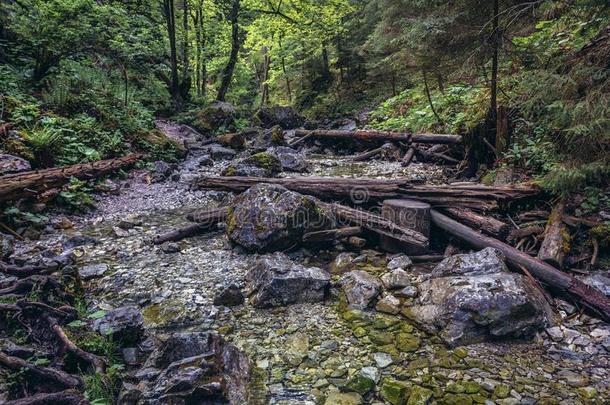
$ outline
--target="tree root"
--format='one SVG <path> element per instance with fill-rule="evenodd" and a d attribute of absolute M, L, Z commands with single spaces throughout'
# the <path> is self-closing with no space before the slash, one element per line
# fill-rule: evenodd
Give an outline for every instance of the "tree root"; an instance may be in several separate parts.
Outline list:
<path fill-rule="evenodd" d="M 6 402 L 5 405 L 84 405 L 90 403 L 78 391 L 71 389 L 53 393 L 42 393 L 12 401 Z"/>
<path fill-rule="evenodd" d="M 82 380 L 78 377 L 69 374 L 63 371 L 52 368 L 39 366 L 35 365 L 20 358 L 7 355 L 5 352 L 0 351 L 0 365 L 12 370 L 17 371 L 25 370 L 38 378 L 52 382 L 64 388 L 74 388 L 81 387 L 83 384 Z"/>

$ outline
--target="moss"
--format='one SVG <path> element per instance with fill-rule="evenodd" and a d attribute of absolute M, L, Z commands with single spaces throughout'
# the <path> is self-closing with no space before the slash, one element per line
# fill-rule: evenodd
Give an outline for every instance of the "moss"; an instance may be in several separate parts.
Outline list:
<path fill-rule="evenodd" d="M 369 378 L 361 375 L 358 375 L 349 380 L 346 386 L 347 389 L 356 392 L 361 395 L 365 395 L 369 392 L 373 390 L 375 386 L 375 382 Z"/>
<path fill-rule="evenodd" d="M 396 335 L 396 346 L 400 351 L 405 352 L 414 352 L 419 348 L 420 344 L 420 339 L 414 335 L 409 333 L 401 332 Z"/>
<path fill-rule="evenodd" d="M 379 345 L 385 345 L 390 344 L 394 342 L 394 337 L 390 333 L 373 330 L 374 331 L 370 331 L 368 335 L 372 343 Z"/>
<path fill-rule="evenodd" d="M 271 142 L 274 144 L 278 145 L 282 145 L 286 144 L 283 131 L 281 127 L 279 126 L 274 126 L 271 130 Z"/>
<path fill-rule="evenodd" d="M 434 393 L 430 390 L 416 385 L 416 386 L 412 387 L 411 393 L 408 400 L 407 405 L 424 405 L 428 403 Z"/>
<path fill-rule="evenodd" d="M 225 176 L 236 176 L 237 174 L 237 170 L 234 165 L 230 165 L 224 170 L 222 174 Z"/>
<path fill-rule="evenodd" d="M 440 402 L 441 404 L 452 405 L 470 405 L 474 402 L 473 401 L 471 397 L 465 394 L 457 394 L 449 393 L 444 396 Z"/>
<path fill-rule="evenodd" d="M 380 388 L 380 393 L 381 397 L 392 405 L 405 405 L 411 393 L 411 389 L 406 383 L 391 379 L 385 379 Z"/>
<path fill-rule="evenodd" d="M 495 398 L 499 398 L 502 399 L 508 397 L 508 396 L 510 392 L 510 388 L 508 385 L 502 384 L 498 384 L 494 389 L 493 393 Z"/>
<path fill-rule="evenodd" d="M 245 159 L 245 162 L 253 165 L 257 167 L 268 171 L 272 173 L 281 172 L 281 163 L 277 157 L 269 153 L 265 152 L 261 152 L 253 155 Z"/>

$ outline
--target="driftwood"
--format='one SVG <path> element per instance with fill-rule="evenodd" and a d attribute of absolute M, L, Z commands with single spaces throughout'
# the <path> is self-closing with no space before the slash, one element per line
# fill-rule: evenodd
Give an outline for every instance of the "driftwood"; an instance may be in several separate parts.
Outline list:
<path fill-rule="evenodd" d="M 303 243 L 323 243 L 334 242 L 343 238 L 363 235 L 363 229 L 357 226 L 355 227 L 345 227 L 336 229 L 311 232 L 305 233 L 302 238 Z"/>
<path fill-rule="evenodd" d="M 71 389 L 53 393 L 41 393 L 16 400 L 5 402 L 4 405 L 86 405 L 90 403 L 81 393 L 73 389 Z"/>
<path fill-rule="evenodd" d="M 0 203 L 4 202 L 17 200 L 22 198 L 35 197 L 49 190 L 56 189 L 69 182 L 71 177 L 82 179 L 96 178 L 133 164 L 143 155 L 137 154 L 131 154 L 124 157 L 90 163 L 33 171 L 22 172 L 0 176 Z"/>
<path fill-rule="evenodd" d="M 544 228 L 541 226 L 531 226 L 523 228 L 514 229 L 509 232 L 507 239 L 509 242 L 513 242 L 523 238 L 528 237 L 534 235 L 534 236 L 542 234 L 544 232 Z"/>
<path fill-rule="evenodd" d="M 189 215 L 188 219 L 198 223 L 177 229 L 156 237 L 152 242 L 156 245 L 162 244 L 166 242 L 173 242 L 204 233 L 208 231 L 216 229 L 218 223 L 225 221 L 228 215 L 228 207 L 222 207 L 214 209 L 199 212 Z"/>
<path fill-rule="evenodd" d="M 415 155 L 416 149 L 416 145 L 412 145 L 407 151 L 404 156 L 401 163 L 403 167 L 405 167 L 409 166 Z"/>
<path fill-rule="evenodd" d="M 482 235 L 478 232 L 432 209 L 432 221 L 437 227 L 463 240 L 478 249 L 492 247 L 502 252 L 505 256 L 509 263 L 517 267 L 522 266 L 528 270 L 534 277 L 548 285 L 558 292 L 573 298 L 583 305 L 597 313 L 606 320 L 610 320 L 610 299 L 597 289 L 589 286 L 572 276 L 561 271 L 545 262 L 530 256 L 496 239 Z"/>
<path fill-rule="evenodd" d="M 417 134 L 390 132 L 367 130 L 356 130 L 352 131 L 346 130 L 295 130 L 295 136 L 303 137 L 308 135 L 315 138 L 326 138 L 353 139 L 365 141 L 399 142 L 400 141 L 409 143 L 414 142 L 421 143 L 444 144 L 457 144 L 462 143 L 462 138 L 460 135 L 442 134 Z"/>
<path fill-rule="evenodd" d="M 0 351 L 0 365 L 12 370 L 19 371 L 24 370 L 37 378 L 54 383 L 64 388 L 74 388 L 82 386 L 82 380 L 79 378 L 57 369 L 35 365 L 27 361 L 17 357 L 10 356 L 5 353 Z"/>
<path fill-rule="evenodd" d="M 341 222 L 360 227 L 366 230 L 382 236 L 390 237 L 397 240 L 422 249 L 427 249 L 429 244 L 428 238 L 420 233 L 410 229 L 402 227 L 393 222 L 388 220 L 383 217 L 364 210 L 356 209 L 337 204 L 324 204 L 324 207 L 335 215 Z"/>
<path fill-rule="evenodd" d="M 492 187 L 469 183 L 464 183 L 441 186 L 436 186 L 416 184 L 406 179 L 369 179 L 326 177 L 300 177 L 280 178 L 236 177 L 200 177 L 194 181 L 193 186 L 198 189 L 211 189 L 238 192 L 242 192 L 255 185 L 261 183 L 277 184 L 299 193 L 311 195 L 324 199 L 338 201 L 351 199 L 353 203 L 380 202 L 387 199 L 413 199 L 426 202 L 435 207 L 458 207 L 484 211 L 498 208 L 498 202 L 509 202 L 517 199 L 534 196 L 539 193 L 538 188 L 529 185 Z"/>
<path fill-rule="evenodd" d="M 446 208 L 444 210 L 448 215 L 466 225 L 475 229 L 481 230 L 484 233 L 499 239 L 504 240 L 506 237 L 510 229 L 509 225 L 492 217 L 482 215 L 467 209 L 459 208 Z"/>
<path fill-rule="evenodd" d="M 569 250 L 570 238 L 566 225 L 562 222 L 565 208 L 565 204 L 562 200 L 552 211 L 547 223 L 542 244 L 538 253 L 538 258 L 558 268 L 562 267 L 566 252 Z"/>

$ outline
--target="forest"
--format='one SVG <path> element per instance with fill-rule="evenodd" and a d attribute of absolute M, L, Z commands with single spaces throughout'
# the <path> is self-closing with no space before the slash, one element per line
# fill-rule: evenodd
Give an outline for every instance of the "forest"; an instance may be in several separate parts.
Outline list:
<path fill-rule="evenodd" d="M 0 13 L 0 403 L 25 404 L 502 404 L 607 403 L 610 398 L 610 4 L 603 0 L 1 0 Z"/>

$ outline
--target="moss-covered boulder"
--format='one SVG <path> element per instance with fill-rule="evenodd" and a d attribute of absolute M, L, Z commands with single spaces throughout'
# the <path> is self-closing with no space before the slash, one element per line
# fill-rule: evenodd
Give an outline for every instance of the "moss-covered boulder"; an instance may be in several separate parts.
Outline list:
<path fill-rule="evenodd" d="M 231 241 L 242 246 L 249 251 L 264 252 L 283 250 L 300 242 L 304 233 L 310 230 L 319 229 L 325 226 L 328 220 L 324 212 L 318 206 L 316 199 L 290 191 L 278 185 L 258 184 L 235 198 L 229 209 L 227 235 Z"/>
<path fill-rule="evenodd" d="M 416 385 L 412 387 L 410 395 L 406 405 L 427 405 L 432 397 L 433 393 L 430 389 L 424 388 Z"/>
<path fill-rule="evenodd" d="M 404 382 L 391 379 L 385 379 L 382 383 L 380 390 L 380 394 L 383 399 L 392 405 L 405 405 L 410 396 L 411 392 L 411 388 Z"/>
<path fill-rule="evenodd" d="M 205 134 L 215 133 L 222 130 L 231 132 L 235 130 L 235 118 L 236 112 L 234 108 L 230 103 L 224 102 L 214 102 L 197 113 L 195 119 L 192 124 L 196 129 Z"/>
<path fill-rule="evenodd" d="M 260 152 L 238 161 L 225 169 L 222 174 L 226 176 L 241 176 L 264 177 L 272 177 L 282 172 L 282 168 L 281 163 L 277 156 L 273 154 L 265 152 Z"/>
<path fill-rule="evenodd" d="M 375 386 L 375 382 L 371 379 L 365 376 L 361 375 L 356 375 L 348 381 L 347 385 L 346 385 L 345 389 L 356 392 L 361 395 L 365 395 L 369 392 L 373 390 Z"/>

